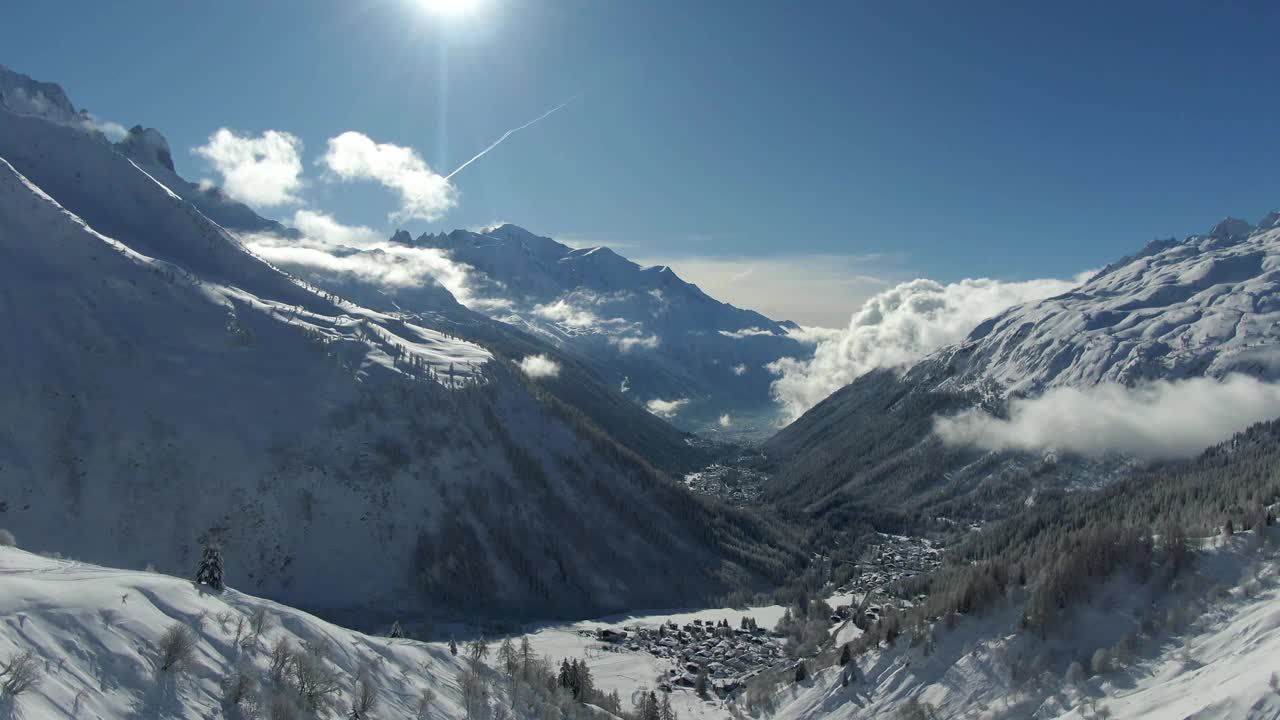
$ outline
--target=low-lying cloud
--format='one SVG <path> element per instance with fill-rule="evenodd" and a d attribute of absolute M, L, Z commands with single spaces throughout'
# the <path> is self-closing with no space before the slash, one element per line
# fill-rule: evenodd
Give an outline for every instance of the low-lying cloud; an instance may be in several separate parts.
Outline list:
<path fill-rule="evenodd" d="M 673 417 L 690 401 L 686 398 L 670 400 L 656 399 L 649 400 L 646 404 L 647 409 L 653 414 L 659 417 L 668 419 Z"/>
<path fill-rule="evenodd" d="M 471 295 L 471 267 L 454 262 L 443 250 L 398 244 L 382 238 L 375 230 L 362 226 L 345 226 L 326 214 L 300 209 L 294 216 L 292 224 L 304 233 L 302 238 L 285 238 L 269 234 L 256 234 L 243 237 L 242 241 L 252 252 L 274 264 L 287 268 L 350 275 L 361 281 L 392 289 L 413 287 L 434 281 L 449 290 L 461 304 L 476 301 Z"/>
<path fill-rule="evenodd" d="M 447 178 L 434 171 L 413 148 L 386 143 L 377 143 L 360 132 L 348 131 L 329 140 L 327 150 L 319 163 L 342 181 L 371 180 L 399 193 L 401 207 L 390 216 L 393 221 L 417 219 L 431 222 L 439 219 L 457 204 L 457 191 Z"/>
<path fill-rule="evenodd" d="M 774 336 L 773 332 L 767 329 L 756 327 L 751 327 L 733 331 L 720 330 L 718 334 L 733 339 L 742 339 L 759 336 Z"/>
<path fill-rule="evenodd" d="M 1266 383 L 1246 375 L 1232 375 L 1221 381 L 1205 378 L 1155 382 L 1135 387 L 1107 384 L 1083 388 L 1056 387 L 1033 399 L 1016 399 L 1010 402 L 1008 419 L 997 418 L 977 409 L 951 417 L 936 418 L 934 431 L 948 444 L 972 446 L 987 450 L 1060 451 L 1096 457 L 1116 453 L 1147 459 L 1189 458 L 1257 422 L 1280 417 L 1280 384 Z"/>
<path fill-rule="evenodd" d="M 520 360 L 519 366 L 526 375 L 532 378 L 545 378 L 558 376 L 560 369 L 560 364 L 543 354 L 526 356 Z"/>
<path fill-rule="evenodd" d="M 222 186 L 226 193 L 236 199 L 255 206 L 270 207 L 300 202 L 297 193 L 302 187 L 301 139 L 289 133 L 270 129 L 258 136 L 241 135 L 222 127 L 211 135 L 205 145 L 195 148 L 194 152 L 207 160 L 215 171 L 222 176 Z"/>
<path fill-rule="evenodd" d="M 655 350 L 661 343 L 660 338 L 654 334 L 647 336 L 611 337 L 608 342 L 613 345 L 622 353 L 628 353 L 636 349 L 647 350 Z"/>
<path fill-rule="evenodd" d="M 1084 281 L 1084 275 L 1070 280 L 1043 279 L 1020 282 L 1005 282 L 989 279 L 968 279 L 945 285 L 925 278 L 902 283 L 872 297 L 855 313 L 844 331 L 827 331 L 809 327 L 795 334 L 817 342 L 814 357 L 809 361 L 783 357 L 766 367 L 780 377 L 772 385 L 772 394 L 790 420 L 796 418 L 836 390 L 876 368 L 900 368 L 912 364 L 934 350 L 961 341 L 980 322 L 1016 304 L 1062 294 Z"/>

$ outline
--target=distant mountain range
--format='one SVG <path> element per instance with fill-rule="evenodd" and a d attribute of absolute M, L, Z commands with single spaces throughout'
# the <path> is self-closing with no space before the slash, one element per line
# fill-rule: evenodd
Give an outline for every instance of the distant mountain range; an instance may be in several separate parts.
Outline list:
<path fill-rule="evenodd" d="M 879 515 L 879 521 L 893 524 L 912 514 L 981 519 L 1009 513 L 1039 488 L 1096 485 L 1123 474 L 1131 465 L 1122 445 L 1105 438 L 1087 438 L 1092 446 L 1117 448 L 1116 452 L 1094 457 L 1054 451 L 1054 443 L 1070 451 L 1070 438 L 1014 438 L 1008 450 L 948 444 L 935 432 L 937 419 L 979 411 L 1000 428 L 1030 400 L 1050 392 L 1069 393 L 1043 414 L 1073 413 L 1071 399 L 1085 404 L 1081 412 L 1098 416 L 1117 411 L 1106 403 L 1127 388 L 1158 387 L 1139 392 L 1136 401 L 1157 408 L 1158 392 L 1176 393 L 1180 380 L 1237 376 L 1268 382 L 1280 379 L 1280 214 L 1271 213 L 1256 226 L 1237 219 L 1225 219 L 1206 234 L 1153 242 L 1136 254 L 1108 266 L 1076 289 L 1056 297 L 1016 306 L 980 324 L 962 343 L 939 350 L 903 372 L 884 370 L 868 373 L 824 400 L 764 444 L 780 472 L 766 496 L 798 512 L 826 517 Z M 1239 421 L 1186 452 L 1193 452 L 1271 415 L 1266 397 L 1234 409 Z M 1188 385 L 1201 396 L 1187 399 L 1212 407 L 1216 385 Z M 1205 415 L 1179 419 L 1190 426 L 1219 422 Z M 1154 417 L 1152 432 L 1170 432 Z M 1055 427 L 1070 428 L 1070 420 L 1058 419 Z"/>
<path fill-rule="evenodd" d="M 85 123 L 60 90 L 0 67 L 0 335 L 9 339 L 0 362 L 0 477 L 0 524 L 23 536 L 26 547 L 127 566 L 185 572 L 206 542 L 221 543 L 244 588 L 327 613 L 358 609 L 549 615 L 690 601 L 777 582 L 800 557 L 786 534 L 752 515 L 691 494 L 664 475 L 699 462 L 689 438 L 628 399 L 587 364 L 536 338 L 455 306 L 443 317 L 386 312 L 301 282 L 251 254 L 223 224 L 289 233 L 218 193 L 183 181 L 173 171 L 163 137 L 139 128 L 114 145 Z M 519 364 L 533 354 L 558 364 L 559 374 L 536 377 Z"/>

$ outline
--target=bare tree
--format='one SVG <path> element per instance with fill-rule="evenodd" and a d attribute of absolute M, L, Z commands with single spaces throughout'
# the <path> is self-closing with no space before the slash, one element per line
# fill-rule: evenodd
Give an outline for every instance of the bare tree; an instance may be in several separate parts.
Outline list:
<path fill-rule="evenodd" d="M 238 663 L 229 677 L 223 680 L 222 685 L 224 694 L 223 699 L 224 705 L 228 707 L 241 708 L 255 699 L 258 691 L 258 682 L 251 665 L 244 663 Z"/>
<path fill-rule="evenodd" d="M 196 639 L 191 629 L 185 623 L 177 622 L 170 626 L 160 638 L 158 664 L 159 669 L 166 672 L 180 669 L 194 658 Z"/>
<path fill-rule="evenodd" d="M 435 691 L 429 688 L 423 691 L 416 708 L 416 720 L 428 720 L 431 708 L 435 701 Z"/>
<path fill-rule="evenodd" d="M 255 646 L 264 633 L 272 627 L 272 618 L 268 613 L 265 605 L 257 605 L 249 616 L 249 629 Z"/>
<path fill-rule="evenodd" d="M 369 668 L 363 668 L 359 674 L 353 694 L 352 707 L 348 717 L 352 720 L 366 720 L 376 708 L 378 704 L 378 698 L 377 691 L 373 684 Z"/>
<path fill-rule="evenodd" d="M 33 651 L 25 650 L 11 657 L 8 663 L 0 666 L 0 697 L 9 700 L 15 700 L 23 694 L 38 687 L 42 680 L 40 663 Z"/>
<path fill-rule="evenodd" d="M 268 720 L 302 720 L 303 716 L 302 712 L 294 698 L 290 695 L 285 693 L 277 693 L 272 698 L 268 711 Z"/>
<path fill-rule="evenodd" d="M 338 692 L 341 687 L 339 670 L 329 662 L 327 648 L 321 643 L 308 643 L 302 652 L 294 654 L 292 666 L 292 678 L 295 688 L 309 711 L 315 714 L 327 705 L 331 696 Z"/>
<path fill-rule="evenodd" d="M 291 666 L 294 653 L 293 648 L 287 638 L 281 637 L 272 648 L 268 668 L 268 676 L 273 683 L 280 684 L 285 680 Z"/>

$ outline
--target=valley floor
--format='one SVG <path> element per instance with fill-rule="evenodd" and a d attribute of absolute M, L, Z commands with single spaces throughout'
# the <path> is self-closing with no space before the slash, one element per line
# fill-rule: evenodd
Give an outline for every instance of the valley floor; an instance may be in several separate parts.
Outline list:
<path fill-rule="evenodd" d="M 816 670 L 807 681 L 777 686 L 770 711 L 758 710 L 754 716 L 789 720 L 903 717 L 914 699 L 945 718 L 1066 720 L 1194 718 L 1200 720 L 1280 718 L 1280 531 L 1265 545 L 1250 533 L 1206 541 L 1194 573 L 1178 591 L 1154 601 L 1130 580 L 1113 580 L 1046 643 L 1017 630 L 1017 616 L 1008 610 L 961 619 L 954 629 L 935 632 L 931 653 L 907 639 L 857 658 L 858 675 L 847 688 L 841 685 L 839 667 Z M 0 546 L 0 662 L 7 662 L 24 650 L 34 651 L 41 684 L 16 700 L 0 700 L 0 718 L 227 718 L 225 681 L 239 668 L 250 668 L 268 694 L 272 648 L 285 639 L 296 647 L 322 646 L 338 680 L 328 700 L 331 717 L 344 717 L 362 672 L 378 690 L 380 718 L 416 717 L 424 692 L 434 695 L 429 718 L 465 718 L 460 682 L 467 661 L 450 654 L 447 643 L 384 638 L 353 632 L 294 609 L 228 589 L 217 595 L 186 580 L 146 571 L 115 570 Z M 772 628 L 786 611 L 781 605 L 755 608 L 643 611 L 572 623 L 532 625 L 523 628 L 535 653 L 556 665 L 564 658 L 581 658 L 590 666 L 597 689 L 618 692 L 626 709 L 636 691 L 656 688 L 677 662 L 598 637 L 601 630 L 638 629 L 727 621 L 732 628 L 749 616 L 762 628 Z M 1106 647 L 1149 606 L 1180 617 L 1159 631 L 1140 635 L 1132 655 L 1074 680 L 1065 679 L 1060 666 Z M 691 688 L 674 686 L 670 698 L 681 719 L 728 718 L 747 709 L 718 698 L 700 699 Z M 195 630 L 195 653 L 185 667 L 171 673 L 158 670 L 160 637 L 177 622 Z M 832 629 L 838 643 L 851 641 L 860 631 L 843 622 Z M 251 620 L 259 608 L 269 621 L 255 637 Z M 827 598 L 834 607 L 858 599 L 849 594 Z"/>

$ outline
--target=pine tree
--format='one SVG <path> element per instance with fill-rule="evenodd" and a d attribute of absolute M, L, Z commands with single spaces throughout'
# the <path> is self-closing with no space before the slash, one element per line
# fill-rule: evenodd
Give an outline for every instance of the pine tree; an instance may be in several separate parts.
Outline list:
<path fill-rule="evenodd" d="M 668 693 L 664 693 L 659 710 L 659 720 L 678 720 L 677 714 L 672 707 L 670 700 L 670 696 Z"/>
<path fill-rule="evenodd" d="M 449 649 L 452 656 L 457 656 L 458 652 L 458 647 L 455 640 L 452 637 L 449 642 Z"/>
<path fill-rule="evenodd" d="M 389 637 L 394 639 L 403 638 L 404 634 L 403 630 L 398 620 L 393 622 L 389 632 Z"/>
<path fill-rule="evenodd" d="M 520 657 L 514 645 L 509 637 L 505 638 L 500 646 L 497 657 L 504 671 L 510 676 L 514 676 L 519 668 L 520 662 Z"/>
<path fill-rule="evenodd" d="M 808 677 L 806 664 L 802 661 L 795 667 L 795 683 L 803 683 Z"/>
<path fill-rule="evenodd" d="M 848 665 L 851 660 L 851 652 L 849 644 L 847 643 L 843 646 L 839 661 L 839 664 L 843 666 Z"/>
<path fill-rule="evenodd" d="M 523 674 L 527 676 L 529 672 L 531 664 L 533 660 L 533 653 L 530 641 L 527 636 L 522 636 L 519 653 L 521 663 L 520 667 Z"/>
<path fill-rule="evenodd" d="M 215 592 L 220 592 L 224 589 L 222 556 L 220 547 L 214 544 L 209 544 L 204 546 L 201 559 L 196 574 L 196 582 L 207 586 Z"/>

